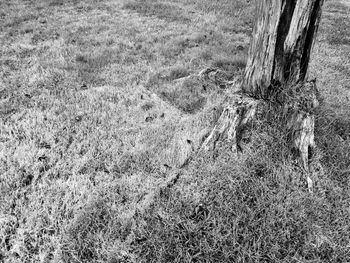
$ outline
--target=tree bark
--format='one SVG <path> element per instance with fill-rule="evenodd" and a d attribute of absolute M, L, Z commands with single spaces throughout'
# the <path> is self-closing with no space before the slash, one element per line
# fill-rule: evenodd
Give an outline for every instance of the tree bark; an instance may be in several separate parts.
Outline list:
<path fill-rule="evenodd" d="M 254 119 L 256 107 L 264 101 L 276 101 L 283 105 L 284 111 L 288 116 L 288 126 L 293 146 L 297 151 L 300 157 L 302 166 L 307 173 L 309 169 L 308 165 L 310 153 L 314 145 L 314 109 L 318 106 L 316 85 L 314 81 L 306 81 L 311 51 L 319 26 L 324 0 L 259 0 L 257 8 L 258 12 L 258 19 L 254 29 L 243 81 L 239 92 L 232 95 L 232 103 L 225 108 L 218 122 L 211 133 L 202 146 L 203 150 L 215 149 L 216 142 L 220 139 L 227 138 L 233 144 L 232 149 L 237 150 L 241 131 L 247 123 Z M 311 181 L 308 177 L 309 189 Z"/>
<path fill-rule="evenodd" d="M 258 12 L 259 16 L 254 29 L 242 88 L 244 92 L 256 98 L 268 99 L 282 83 L 297 83 L 306 79 L 311 51 L 321 18 L 321 10 L 324 0 L 259 0 Z"/>
<path fill-rule="evenodd" d="M 207 138 L 203 144 L 201 148 L 206 151 L 215 150 L 216 143 L 220 140 L 227 140 L 231 143 L 231 147 L 232 151 L 237 152 L 241 149 L 239 145 L 241 131 L 244 129 L 245 125 L 252 121 L 255 117 L 257 108 L 258 101 L 250 97 L 243 95 L 236 94 L 231 100 L 230 105 L 225 108 L 222 113 L 217 123 L 211 133 Z"/>

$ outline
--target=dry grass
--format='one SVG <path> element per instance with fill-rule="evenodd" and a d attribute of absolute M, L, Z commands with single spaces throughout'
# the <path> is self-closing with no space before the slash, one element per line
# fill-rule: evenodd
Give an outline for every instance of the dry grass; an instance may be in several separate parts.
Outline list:
<path fill-rule="evenodd" d="M 133 2 L 130 2 L 124 5 L 124 8 L 134 11 L 142 15 L 149 16 L 154 16 L 160 19 L 170 22 L 187 23 L 191 21 L 178 6 L 167 3 L 158 2 L 150 1 L 137 1 Z"/>
<path fill-rule="evenodd" d="M 214 66 L 223 70 L 228 81 L 240 75 L 244 66 L 252 23 L 253 7 L 251 1 L 201 0 L 153 1 L 69 0 L 31 1 L 10 0 L 0 2 L 1 45 L 0 56 L 0 262 L 290 262 L 350 262 L 349 210 L 350 142 L 348 67 L 350 50 L 345 1 L 328 1 L 310 69 L 312 77 L 316 77 L 325 102 L 317 115 L 316 137 L 318 149 L 313 158 L 319 158 L 324 167 L 315 174 L 315 193 L 310 196 L 301 180 L 303 176 L 289 150 L 283 127 L 278 119 L 257 123 L 250 129 L 251 141 L 245 141 L 245 154 L 237 161 L 225 148 L 214 162 L 210 156 L 199 156 L 192 161 L 172 188 L 155 191 L 186 158 L 197 149 L 220 114 L 220 106 L 227 91 L 213 87 L 203 87 L 197 79 L 189 76 L 208 66 Z M 144 213 L 136 212 L 138 206 L 148 193 L 156 193 L 153 201 L 145 202 Z"/>
<path fill-rule="evenodd" d="M 311 196 L 306 187 L 303 173 L 298 167 L 290 150 L 286 131 L 279 118 L 263 118 L 249 129 L 252 142 L 244 146 L 245 154 L 238 159 L 225 152 L 221 153 L 214 162 L 205 158 L 196 160 L 182 177 L 181 181 L 172 189 L 161 192 L 154 206 L 136 220 L 143 222 L 136 232 L 139 242 L 134 242 L 132 247 L 141 255 L 140 262 L 344 262 L 350 261 L 349 232 L 350 215 L 348 210 L 349 198 L 349 161 L 350 147 L 349 140 L 340 138 L 338 134 L 350 134 L 348 123 L 340 128 L 336 128 L 339 120 L 334 120 L 332 114 L 323 112 L 317 113 L 317 142 L 320 147 L 313 157 L 313 162 L 321 161 L 323 168 L 314 167 L 313 179 L 315 184 L 315 191 Z"/>

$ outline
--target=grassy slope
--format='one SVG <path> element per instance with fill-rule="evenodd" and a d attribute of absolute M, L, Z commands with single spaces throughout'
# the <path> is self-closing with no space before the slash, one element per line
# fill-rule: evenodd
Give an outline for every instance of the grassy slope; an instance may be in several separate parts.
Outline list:
<path fill-rule="evenodd" d="M 172 81 L 198 71 L 209 65 L 221 67 L 232 77 L 240 74 L 248 45 L 253 13 L 251 6 L 244 1 L 157 1 L 110 1 L 79 0 L 21 1 L 0 1 L 1 48 L 0 59 L 0 261 L 13 262 L 206 262 L 311 261 L 309 262 L 349 261 L 349 155 L 350 151 L 349 120 L 349 63 L 350 45 L 346 1 L 327 1 L 323 23 L 311 66 L 311 77 L 317 77 L 325 102 L 318 116 L 317 138 L 320 149 L 314 158 L 322 158 L 323 168 L 315 172 L 316 192 L 309 195 L 298 179 L 301 175 L 288 152 L 281 127 L 257 124 L 251 132 L 254 142 L 247 145 L 246 154 L 238 161 L 231 158 L 229 152 L 223 152 L 214 163 L 206 157 L 199 157 L 191 163 L 173 188 L 163 190 L 156 197 L 155 203 L 143 213 L 134 213 L 139 200 L 164 182 L 178 162 L 200 143 L 201 137 L 193 134 L 205 134 L 217 118 L 219 106 L 226 94 L 220 90 L 204 90 L 197 85 L 179 89 Z"/>

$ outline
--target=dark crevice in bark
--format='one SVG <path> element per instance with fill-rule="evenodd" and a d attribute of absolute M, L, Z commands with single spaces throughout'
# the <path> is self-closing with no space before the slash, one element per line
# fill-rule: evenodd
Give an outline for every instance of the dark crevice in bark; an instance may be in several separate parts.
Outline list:
<path fill-rule="evenodd" d="M 284 48 L 284 44 L 287 36 L 290 29 L 292 19 L 296 4 L 296 0 L 285 0 L 284 3 L 283 9 L 277 29 L 277 37 L 275 47 L 275 58 L 273 63 L 271 79 L 272 86 L 279 86 L 280 83 L 284 81 L 284 79 L 288 79 L 290 72 L 285 70 L 290 68 L 290 63 L 291 59 L 289 54 L 285 54 Z M 283 69 L 283 76 L 279 75 L 279 79 L 276 79 L 276 64 L 278 64 L 278 67 Z M 268 92 L 266 95 L 269 96 Z"/>
<path fill-rule="evenodd" d="M 320 21 L 321 9 L 325 0 L 259 0 L 259 18 L 254 28 L 245 75 L 241 88 L 242 94 L 234 93 L 230 98 L 230 103 L 224 110 L 212 131 L 202 144 L 200 151 L 214 151 L 219 141 L 225 141 L 232 147 L 232 151 L 238 154 L 242 149 L 241 145 L 242 135 L 248 124 L 263 114 L 275 114 L 275 109 L 280 109 L 290 137 L 288 141 L 293 151 L 300 161 L 301 167 L 306 173 L 309 191 L 312 191 L 312 181 L 313 169 L 310 163 L 314 154 L 315 143 L 314 138 L 315 118 L 314 113 L 319 104 L 316 85 L 313 81 L 306 81 L 311 49 Z"/>
<path fill-rule="evenodd" d="M 320 19 L 321 7 L 321 2 L 324 0 L 317 0 L 314 6 L 311 14 L 310 25 L 306 36 L 304 48 L 302 56 L 300 63 L 300 67 L 301 73 L 300 75 L 301 79 L 305 79 L 307 73 L 310 57 L 311 50 L 316 32 L 318 27 L 319 21 L 317 22 L 318 19 Z"/>

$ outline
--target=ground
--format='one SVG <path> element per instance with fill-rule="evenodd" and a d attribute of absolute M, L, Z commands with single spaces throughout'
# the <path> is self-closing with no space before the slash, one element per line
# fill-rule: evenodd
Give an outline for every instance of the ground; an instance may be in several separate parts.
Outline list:
<path fill-rule="evenodd" d="M 350 262 L 350 119 L 350 31 L 350 2 L 346 0 L 330 0 L 325 3 L 322 22 L 312 56 L 309 78 L 316 78 L 323 102 L 316 116 L 316 135 L 317 151 L 313 158 L 319 160 L 322 166 L 314 168 L 315 191 L 311 195 L 305 186 L 303 176 L 288 148 L 283 130 L 276 121 L 254 123 L 244 153 L 238 159 L 229 151 L 223 151 L 214 156 L 196 156 L 195 152 L 216 121 L 230 88 L 204 85 L 194 76 L 207 67 L 221 68 L 225 80 L 239 83 L 244 69 L 254 17 L 253 1 L 165 0 L 35 0 L 7 0 L 0 3 L 0 262 Z M 193 157 L 182 167 L 189 155 Z"/>

